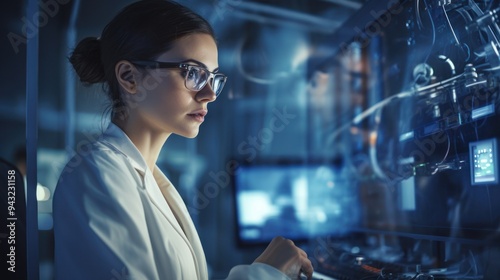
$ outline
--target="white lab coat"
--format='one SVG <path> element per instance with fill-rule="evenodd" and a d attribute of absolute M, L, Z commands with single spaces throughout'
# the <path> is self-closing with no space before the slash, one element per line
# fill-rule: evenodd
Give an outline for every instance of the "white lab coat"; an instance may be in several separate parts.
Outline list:
<path fill-rule="evenodd" d="M 80 153 L 70 160 L 63 171 L 55 191 L 54 202 L 55 258 L 55 272 L 57 280 L 99 280 L 162 280 L 166 279 L 205 280 L 209 278 L 204 252 L 196 230 L 182 199 L 170 181 L 157 167 L 151 172 L 140 153 L 123 131 L 114 124 L 110 124 L 104 134 L 95 142 L 82 148 Z M 233 268 L 228 275 L 228 279 L 290 279 L 277 269 L 267 265 L 255 263 L 251 265 L 240 265 Z"/>

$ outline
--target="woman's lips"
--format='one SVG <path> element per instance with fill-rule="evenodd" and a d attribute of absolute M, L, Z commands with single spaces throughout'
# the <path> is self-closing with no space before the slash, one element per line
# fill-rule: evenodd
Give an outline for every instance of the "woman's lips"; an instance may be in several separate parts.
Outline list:
<path fill-rule="evenodd" d="M 204 118 L 208 112 L 207 110 L 198 110 L 188 114 L 188 116 L 192 117 L 193 118 L 197 121 L 199 122 L 203 122 L 204 120 Z"/>

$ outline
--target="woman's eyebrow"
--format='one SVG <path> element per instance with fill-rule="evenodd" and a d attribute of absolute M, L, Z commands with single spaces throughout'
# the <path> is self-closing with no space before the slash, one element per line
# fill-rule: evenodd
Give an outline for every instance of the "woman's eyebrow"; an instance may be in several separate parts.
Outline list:
<path fill-rule="evenodd" d="M 197 60 L 193 59 L 187 59 L 180 62 L 182 63 L 191 62 L 197 64 L 197 65 L 205 68 L 208 69 L 208 67 L 203 63 Z M 219 68 L 218 66 L 217 68 L 216 68 L 211 72 L 218 72 Z"/>

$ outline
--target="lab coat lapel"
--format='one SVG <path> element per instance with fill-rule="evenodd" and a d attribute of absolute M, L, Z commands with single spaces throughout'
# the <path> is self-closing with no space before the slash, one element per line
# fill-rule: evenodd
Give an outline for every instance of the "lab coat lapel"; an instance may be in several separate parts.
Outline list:
<path fill-rule="evenodd" d="M 168 204 L 158 186 L 155 179 L 149 170 L 145 161 L 139 151 L 133 143 L 123 131 L 119 127 L 112 123 L 110 123 L 107 129 L 104 133 L 101 140 L 103 142 L 108 143 L 108 146 L 125 155 L 133 167 L 135 168 L 142 178 L 143 182 L 142 188 L 146 189 L 149 196 L 153 203 L 165 217 L 182 238 L 187 242 L 190 247 L 189 242 Z"/>
<path fill-rule="evenodd" d="M 159 168 L 155 168 L 154 176 L 157 182 L 165 200 L 167 201 L 170 206 L 172 211 L 179 222 L 185 234 L 188 239 L 192 249 L 195 263 L 197 267 L 199 279 L 206 279 L 208 276 L 204 252 L 198 234 L 186 207 L 180 195 L 172 184 Z"/>
<path fill-rule="evenodd" d="M 165 199 L 155 179 L 152 175 L 148 169 L 144 177 L 145 183 L 144 181 L 145 188 L 148 194 L 154 205 L 164 216 L 181 237 L 185 240 L 189 247 L 191 247 L 189 241 L 176 217 L 174 213 L 171 205 Z"/>

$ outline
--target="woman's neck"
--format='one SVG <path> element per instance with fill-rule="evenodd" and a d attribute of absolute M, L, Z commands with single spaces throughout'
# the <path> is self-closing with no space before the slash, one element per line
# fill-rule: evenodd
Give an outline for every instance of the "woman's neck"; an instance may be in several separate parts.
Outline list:
<path fill-rule="evenodd" d="M 147 126 L 140 122 L 134 122 L 129 119 L 127 121 L 113 120 L 113 123 L 122 129 L 127 135 L 139 151 L 143 157 L 149 169 L 153 172 L 160 152 L 164 144 L 168 138 L 170 134 L 161 131 L 157 131 Z"/>

